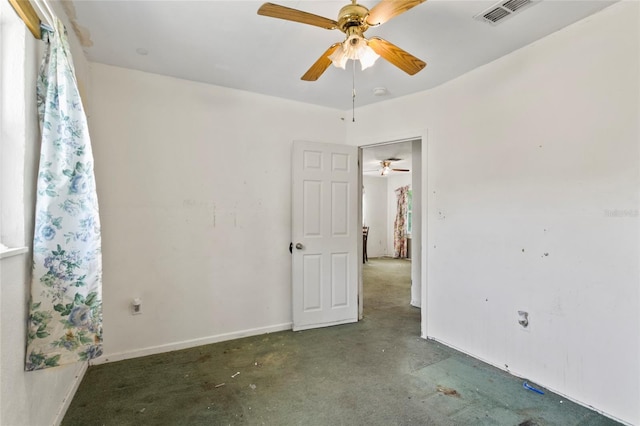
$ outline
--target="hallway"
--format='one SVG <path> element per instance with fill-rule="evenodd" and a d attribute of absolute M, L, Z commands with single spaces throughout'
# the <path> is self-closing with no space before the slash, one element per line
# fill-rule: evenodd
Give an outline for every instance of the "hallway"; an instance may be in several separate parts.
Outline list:
<path fill-rule="evenodd" d="M 409 306 L 410 261 L 377 258 L 363 265 L 364 283 L 364 319 L 358 323 L 300 332 L 288 331 L 252 337 L 141 358 L 90 367 L 64 420 L 63 425 L 362 425 L 606 425 L 619 424 L 549 392 L 542 395 L 523 388 L 523 381 L 438 343 L 420 339 L 420 309 Z"/>

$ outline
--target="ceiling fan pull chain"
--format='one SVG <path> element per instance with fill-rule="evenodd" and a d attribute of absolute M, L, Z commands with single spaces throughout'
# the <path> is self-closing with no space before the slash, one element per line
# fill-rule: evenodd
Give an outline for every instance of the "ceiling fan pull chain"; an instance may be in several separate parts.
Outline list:
<path fill-rule="evenodd" d="M 355 84 L 355 77 L 356 69 L 355 60 L 352 60 L 353 66 L 352 88 L 352 122 L 355 122 L 355 99 L 356 95 Z"/>

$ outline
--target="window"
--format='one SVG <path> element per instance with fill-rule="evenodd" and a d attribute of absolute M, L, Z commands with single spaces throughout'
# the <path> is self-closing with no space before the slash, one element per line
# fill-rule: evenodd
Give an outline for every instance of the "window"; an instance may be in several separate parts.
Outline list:
<path fill-rule="evenodd" d="M 35 168 L 37 164 L 38 123 L 35 94 L 35 83 L 37 76 L 37 41 L 27 29 L 8 2 L 0 0 L 0 132 L 1 136 L 0 143 L 0 240 L 5 246 L 14 247 L 28 246 L 30 242 L 32 210 L 31 200 L 35 191 Z"/>

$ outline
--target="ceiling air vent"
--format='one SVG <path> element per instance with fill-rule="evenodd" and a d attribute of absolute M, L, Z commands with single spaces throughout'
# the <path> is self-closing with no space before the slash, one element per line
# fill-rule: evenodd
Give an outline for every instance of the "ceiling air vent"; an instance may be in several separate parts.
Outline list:
<path fill-rule="evenodd" d="M 496 25 L 505 19 L 519 12 L 528 6 L 536 3 L 541 0 L 509 0 L 505 1 L 501 1 L 486 9 L 473 17 L 476 19 L 492 24 L 490 25 Z"/>
<path fill-rule="evenodd" d="M 503 3 L 502 5 L 505 9 L 506 8 L 512 12 L 515 12 L 520 9 L 532 3 L 532 1 L 530 0 L 510 0 Z"/>

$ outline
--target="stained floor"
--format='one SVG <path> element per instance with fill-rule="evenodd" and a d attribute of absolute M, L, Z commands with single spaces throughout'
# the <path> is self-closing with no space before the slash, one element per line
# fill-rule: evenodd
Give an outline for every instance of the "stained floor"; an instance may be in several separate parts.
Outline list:
<path fill-rule="evenodd" d="M 410 264 L 407 260 L 371 259 L 363 268 L 365 290 L 364 319 L 358 323 L 300 332 L 287 331 L 95 366 L 89 368 L 61 425 L 452 425 L 577 426 L 614 425 L 618 423 L 545 390 L 544 396 L 523 388 L 522 380 L 440 344 L 420 339 L 420 310 L 408 305 L 410 294 Z"/>

